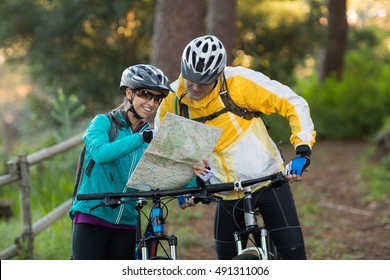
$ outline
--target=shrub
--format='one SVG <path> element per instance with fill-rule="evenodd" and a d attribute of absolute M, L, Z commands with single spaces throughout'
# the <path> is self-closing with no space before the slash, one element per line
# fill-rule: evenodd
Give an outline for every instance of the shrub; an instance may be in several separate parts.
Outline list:
<path fill-rule="evenodd" d="M 390 66 L 383 62 L 368 50 L 352 51 L 348 52 L 345 58 L 346 62 L 343 80 L 339 82 L 335 77 L 331 77 L 320 83 L 314 74 L 310 79 L 302 80 L 298 82 L 298 90 L 306 99 L 310 105 L 312 117 L 319 137 L 337 139 L 364 139 L 372 136 L 383 123 L 383 118 L 388 112 L 390 105 L 390 93 L 387 88 L 390 88 L 390 80 L 387 78 L 390 74 Z"/>

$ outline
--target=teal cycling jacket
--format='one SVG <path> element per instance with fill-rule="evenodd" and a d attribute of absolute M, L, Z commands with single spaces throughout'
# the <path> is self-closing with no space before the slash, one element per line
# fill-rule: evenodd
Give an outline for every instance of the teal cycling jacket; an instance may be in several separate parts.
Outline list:
<path fill-rule="evenodd" d="M 104 114 L 97 115 L 88 125 L 83 137 L 86 147 L 84 170 L 92 158 L 96 162 L 89 177 L 84 175 L 80 184 L 78 194 L 93 193 L 118 192 L 135 192 L 138 191 L 125 186 L 129 177 L 134 171 L 136 166 L 148 145 L 148 143 L 144 143 L 139 133 L 149 128 L 149 124 L 145 124 L 138 133 L 134 132 L 130 129 L 123 118 L 119 112 L 118 117 L 125 127 L 120 129 L 117 138 L 112 142 L 109 141 L 109 131 L 111 126 L 109 118 Z M 99 207 L 90 212 L 90 209 L 102 201 L 96 200 L 74 200 L 69 213 L 70 218 L 73 219 L 75 212 L 80 212 L 90 214 L 114 224 L 129 225 L 137 225 L 137 212 L 135 209 L 136 198 L 128 198 L 132 202 L 121 205 L 114 209 L 110 207 Z"/>

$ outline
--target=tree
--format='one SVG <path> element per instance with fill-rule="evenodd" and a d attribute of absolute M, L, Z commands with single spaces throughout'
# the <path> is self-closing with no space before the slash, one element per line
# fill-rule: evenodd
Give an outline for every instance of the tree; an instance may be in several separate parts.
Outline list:
<path fill-rule="evenodd" d="M 212 34 L 218 37 L 223 43 L 227 51 L 227 64 L 229 65 L 232 63 L 234 54 L 233 55 L 235 34 L 236 28 L 235 29 L 237 16 L 236 13 L 236 0 L 209 0 L 208 8 L 207 21 L 207 33 Z"/>
<path fill-rule="evenodd" d="M 318 46 L 322 46 L 322 39 L 323 29 L 319 20 L 322 16 L 323 5 L 321 1 L 276 1 L 254 0 L 237 1 L 237 11 L 238 15 L 237 26 L 237 37 L 235 57 L 232 65 L 242 65 L 264 73 L 272 79 L 278 80 L 285 84 L 292 85 L 296 82 L 295 70 L 297 66 L 304 65 L 306 59 L 315 57 L 319 48 Z"/>
<path fill-rule="evenodd" d="M 149 60 L 151 47 L 151 37 L 153 26 L 153 17 L 148 16 L 154 12 L 154 2 L 147 0 L 132 1 L 122 0 L 113 1 L 109 0 L 62 1 L 58 0 L 47 1 L 31 0 L 23 0 L 19 1 L 3 0 L 0 4 L 0 17 L 2 21 L 0 28 L 0 51 L 6 49 L 7 61 L 13 60 L 17 63 L 25 63 L 29 65 L 30 73 L 36 87 L 50 95 L 54 95 L 60 87 L 66 95 L 76 94 L 80 99 L 80 103 L 88 103 L 88 111 L 107 110 L 117 103 L 120 96 L 118 92 L 120 75 L 125 67 L 138 63 L 144 63 Z"/>
<path fill-rule="evenodd" d="M 320 80 L 322 81 L 330 75 L 335 74 L 338 80 L 342 80 L 344 66 L 343 61 L 346 48 L 347 36 L 347 32 L 348 26 L 346 16 L 346 0 L 328 0 L 328 29 L 325 52 L 321 66 L 319 76 Z"/>
<path fill-rule="evenodd" d="M 204 28 L 204 1 L 170 0 L 158 0 L 156 6 L 154 28 L 152 43 L 153 49 L 151 59 L 152 64 L 162 69 L 171 81 L 178 77 L 180 70 L 180 61 L 183 50 L 189 41 L 196 37 L 201 35 Z"/>

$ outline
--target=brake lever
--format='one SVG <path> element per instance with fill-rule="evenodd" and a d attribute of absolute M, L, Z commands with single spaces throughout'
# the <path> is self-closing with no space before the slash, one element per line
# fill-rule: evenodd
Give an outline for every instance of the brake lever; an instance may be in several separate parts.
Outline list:
<path fill-rule="evenodd" d="M 193 196 L 194 203 L 197 204 L 200 202 L 207 205 L 211 203 L 212 202 L 216 202 L 222 200 L 223 200 L 223 198 L 219 196 L 214 195 L 204 196 L 200 195 L 197 195 Z"/>
<path fill-rule="evenodd" d="M 105 207 L 108 206 L 114 209 L 118 207 L 122 202 L 121 200 L 117 198 L 113 198 L 109 196 L 106 196 L 104 200 L 104 202 L 102 202 L 97 205 L 90 208 L 90 212 L 91 212 L 97 208 L 101 207 Z"/>
<path fill-rule="evenodd" d="M 89 212 L 91 212 L 96 209 L 100 207 L 104 207 L 106 205 L 102 202 L 100 203 L 99 204 L 94 206 L 90 208 Z"/>
<path fill-rule="evenodd" d="M 275 174 L 275 177 L 271 179 L 271 186 L 274 188 L 278 188 L 282 186 L 283 184 L 288 182 L 287 178 L 283 174 L 282 172 L 277 172 L 279 173 Z"/>

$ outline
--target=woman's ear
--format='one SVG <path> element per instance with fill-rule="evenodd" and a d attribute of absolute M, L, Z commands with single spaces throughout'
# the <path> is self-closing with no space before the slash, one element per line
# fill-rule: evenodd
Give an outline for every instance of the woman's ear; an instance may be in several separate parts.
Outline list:
<path fill-rule="evenodd" d="M 133 94 L 133 93 L 132 89 L 128 88 L 126 88 L 125 94 L 127 98 L 127 99 L 131 99 L 131 98 Z"/>

